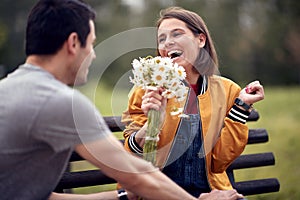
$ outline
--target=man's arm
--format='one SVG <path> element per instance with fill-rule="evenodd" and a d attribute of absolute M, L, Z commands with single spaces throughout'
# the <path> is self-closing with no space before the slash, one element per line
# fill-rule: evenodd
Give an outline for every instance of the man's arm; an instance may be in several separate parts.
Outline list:
<path fill-rule="evenodd" d="M 147 199 L 176 199 L 180 200 L 185 199 L 197 199 L 190 195 L 151 164 L 139 158 L 133 156 L 124 150 L 123 147 L 117 139 L 112 135 L 105 138 L 83 145 L 78 145 L 75 150 L 84 158 L 103 170 L 105 174 L 113 178 L 129 191 L 131 191 Z M 78 195 L 79 194 L 64 194 L 52 193 L 49 200 L 74 200 L 79 198 L 83 200 L 105 199 L 110 200 L 114 200 L 118 199 L 117 195 L 117 191 L 110 191 L 108 192 L 103 192 L 99 193 Z M 215 200 L 213 199 L 233 200 L 244 197 L 233 190 L 224 191 L 214 190 L 212 192 L 203 194 L 198 198 L 201 200 Z"/>
<path fill-rule="evenodd" d="M 94 199 L 101 200 L 116 200 L 120 199 L 118 197 L 117 191 L 108 191 L 106 192 L 97 193 L 91 194 L 68 194 L 62 193 L 64 194 L 56 193 L 52 193 L 48 200 L 79 200 L 77 199 L 84 200 L 96 200 Z"/>
<path fill-rule="evenodd" d="M 101 169 L 105 174 L 119 182 L 125 189 L 129 190 L 146 199 L 180 199 L 178 200 L 187 199 L 196 199 L 176 184 L 170 179 L 156 168 L 152 164 L 141 159 L 133 156 L 130 153 L 126 152 L 121 144 L 112 134 L 102 139 L 82 145 L 78 145 L 76 148 L 77 153 L 90 162 Z"/>
<path fill-rule="evenodd" d="M 79 200 L 77 199 L 84 200 L 96 200 L 94 199 L 101 200 L 119 200 L 117 193 L 117 191 L 108 191 L 106 192 L 97 193 L 89 194 L 66 194 L 52 193 L 48 200 Z M 238 193 L 234 190 L 228 190 L 224 191 L 220 190 L 214 190 L 209 193 L 204 193 L 200 196 L 199 200 L 221 200 L 219 199 L 226 200 L 235 200 L 239 199 L 241 200 L 245 200 L 242 195 Z M 128 198 L 131 200 L 135 200 L 139 199 L 136 196 L 132 195 Z"/>

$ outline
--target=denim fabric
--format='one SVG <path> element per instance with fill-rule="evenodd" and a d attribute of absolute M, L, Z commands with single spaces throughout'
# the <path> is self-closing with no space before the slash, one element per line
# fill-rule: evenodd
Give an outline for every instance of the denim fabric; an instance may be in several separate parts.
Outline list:
<path fill-rule="evenodd" d="M 210 190 L 207 179 L 205 167 L 205 158 L 202 143 L 201 126 L 201 122 L 199 114 L 189 114 L 188 117 L 182 118 L 176 137 L 174 139 L 173 147 L 172 147 L 170 155 L 167 161 L 166 166 L 163 170 L 163 174 L 164 173 L 193 196 L 197 197 L 203 192 L 209 192 Z"/>

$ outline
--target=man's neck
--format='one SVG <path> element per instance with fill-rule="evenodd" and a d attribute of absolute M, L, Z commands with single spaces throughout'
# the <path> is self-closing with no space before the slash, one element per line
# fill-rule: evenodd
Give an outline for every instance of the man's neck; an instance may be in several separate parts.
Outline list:
<path fill-rule="evenodd" d="M 54 57 L 55 56 L 47 56 L 35 55 L 31 55 L 27 57 L 26 62 L 27 63 L 33 65 L 38 66 L 52 74 L 56 79 L 66 84 L 68 84 L 68 81 L 65 80 L 64 69 L 60 62 L 60 64 L 58 64 L 58 63 Z"/>

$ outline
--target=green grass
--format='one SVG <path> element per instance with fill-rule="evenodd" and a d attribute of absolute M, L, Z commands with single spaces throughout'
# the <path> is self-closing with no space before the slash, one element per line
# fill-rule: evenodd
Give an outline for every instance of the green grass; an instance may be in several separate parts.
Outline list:
<path fill-rule="evenodd" d="M 239 170 L 236 174 L 237 180 L 241 180 L 278 177 L 281 187 L 279 192 L 261 195 L 255 195 L 247 197 L 250 200 L 265 200 L 300 199 L 300 192 L 299 188 L 300 180 L 300 172 L 299 167 L 300 161 L 300 157 L 299 153 L 300 149 L 300 136 L 299 132 L 300 128 L 299 121 L 300 123 L 300 108 L 299 104 L 300 100 L 300 87 L 295 87 L 291 88 L 265 88 L 265 100 L 259 103 L 255 106 L 260 114 L 260 118 L 258 122 L 248 124 L 250 128 L 266 128 L 269 134 L 269 142 L 264 144 L 254 145 L 248 145 L 244 153 L 273 152 L 275 156 L 275 166 L 271 166 L 259 168 L 243 170 Z"/>
<path fill-rule="evenodd" d="M 299 188 L 300 182 L 300 170 L 298 169 L 300 164 L 300 124 L 299 126 L 300 118 L 300 87 L 290 87 L 274 88 L 265 88 L 265 100 L 256 104 L 255 107 L 259 112 L 261 118 L 256 122 L 249 123 L 249 128 L 265 128 L 269 134 L 269 142 L 262 144 L 247 145 L 244 153 L 274 152 L 276 162 L 275 166 L 262 167 L 252 169 L 238 170 L 235 174 L 237 181 L 265 178 L 278 178 L 281 185 L 280 192 L 258 195 L 246 196 L 250 200 L 277 200 L 300 199 L 300 192 Z M 127 105 L 127 95 L 128 91 L 116 91 L 112 92 L 108 89 L 104 87 L 99 87 L 92 89 L 87 86 L 80 89 L 85 94 L 93 101 L 104 116 L 116 115 L 120 115 Z M 116 185 L 90 187 L 77 189 L 74 192 L 81 193 L 88 193 L 114 189 Z M 93 167 L 85 163 L 74 166 L 74 170 Z M 116 133 L 117 137 L 122 137 L 122 133 Z M 114 100 L 110 101 L 113 95 Z"/>

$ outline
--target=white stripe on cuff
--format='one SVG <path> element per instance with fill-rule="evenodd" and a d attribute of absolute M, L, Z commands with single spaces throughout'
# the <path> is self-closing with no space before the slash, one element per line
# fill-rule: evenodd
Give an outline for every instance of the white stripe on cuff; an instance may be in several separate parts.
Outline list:
<path fill-rule="evenodd" d="M 130 135 L 128 142 L 128 144 L 134 152 L 135 153 L 140 154 L 138 155 L 142 155 L 143 154 L 143 150 L 142 152 L 139 147 L 137 147 L 134 140 L 135 140 L 135 134 L 137 133 L 134 133 Z"/>

